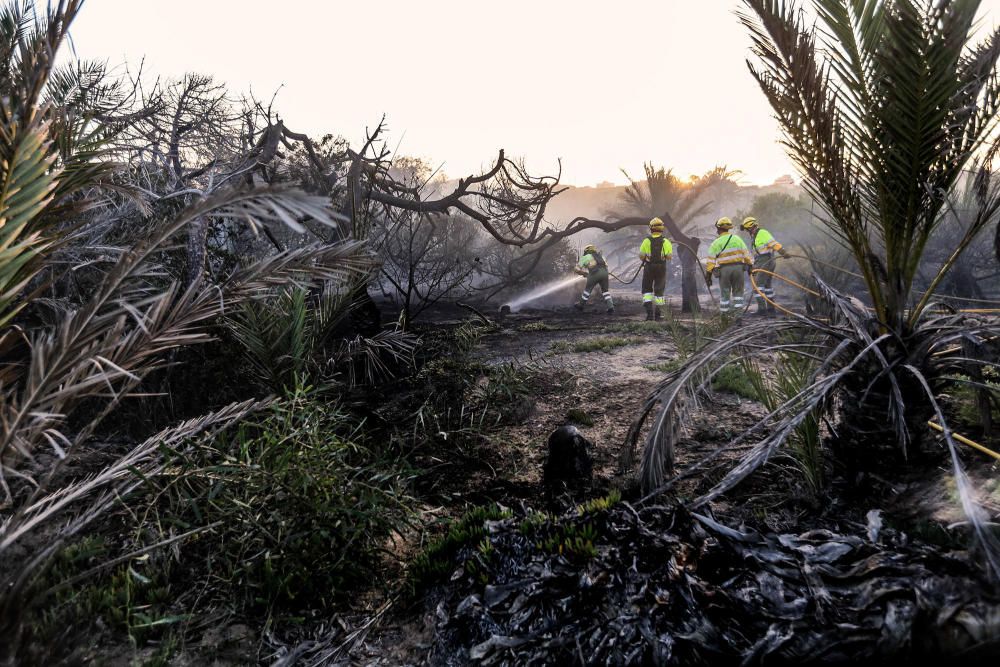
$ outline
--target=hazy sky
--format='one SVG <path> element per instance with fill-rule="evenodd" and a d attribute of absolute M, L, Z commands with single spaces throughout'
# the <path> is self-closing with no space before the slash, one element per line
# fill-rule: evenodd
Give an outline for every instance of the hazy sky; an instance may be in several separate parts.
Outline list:
<path fill-rule="evenodd" d="M 553 171 L 562 157 L 564 182 L 587 186 L 603 180 L 622 182 L 620 167 L 638 175 L 645 160 L 673 167 L 684 176 L 722 164 L 743 170 L 746 183 L 767 183 L 793 169 L 777 142 L 779 134 L 768 107 L 745 65 L 750 42 L 733 12 L 741 4 L 733 0 L 618 0 L 614 2 L 555 0 L 378 0 L 88 0 L 71 34 L 78 55 L 119 65 L 145 58 L 147 71 L 173 79 L 191 71 L 215 75 L 238 92 L 250 90 L 265 99 L 280 87 L 276 105 L 288 126 L 297 131 L 341 134 L 355 143 L 386 113 L 393 146 L 401 138 L 400 153 L 426 157 L 450 176 L 465 175 L 491 160 L 498 148 L 526 157 L 533 172 Z M 1000 0 L 984 0 L 985 26 L 1000 20 Z"/>

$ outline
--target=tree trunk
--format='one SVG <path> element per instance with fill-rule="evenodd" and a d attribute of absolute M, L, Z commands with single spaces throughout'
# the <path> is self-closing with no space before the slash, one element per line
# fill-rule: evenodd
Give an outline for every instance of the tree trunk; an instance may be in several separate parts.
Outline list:
<path fill-rule="evenodd" d="M 678 251 L 682 266 L 682 312 L 691 313 L 700 313 L 700 305 L 698 297 L 698 286 L 699 276 L 697 254 L 700 243 L 699 239 L 687 236 L 680 228 L 668 212 L 664 212 L 659 216 L 663 221 L 667 232 L 678 244 Z"/>
<path fill-rule="evenodd" d="M 694 248 L 695 253 L 684 246 L 680 246 L 678 250 L 682 268 L 681 280 L 682 298 L 681 312 L 698 314 L 700 310 L 699 291 L 698 287 L 700 279 L 696 255 L 698 239 L 691 239 L 695 244 L 690 247 Z"/>
<path fill-rule="evenodd" d="M 964 258 L 960 258 L 953 266 L 947 278 L 950 283 L 950 288 L 948 291 L 955 296 L 964 298 L 983 299 L 984 295 L 981 288 L 972 271 L 972 262 Z"/>

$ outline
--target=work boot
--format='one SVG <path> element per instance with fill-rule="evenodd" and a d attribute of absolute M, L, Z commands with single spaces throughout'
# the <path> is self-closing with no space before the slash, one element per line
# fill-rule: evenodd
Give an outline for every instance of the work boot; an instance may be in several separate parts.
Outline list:
<path fill-rule="evenodd" d="M 577 302 L 573 304 L 573 308 L 578 311 L 582 312 L 584 308 L 584 304 L 581 302 Z"/>
<path fill-rule="evenodd" d="M 607 308 L 606 313 L 609 315 L 613 315 L 615 312 L 615 310 L 613 306 Z"/>
<path fill-rule="evenodd" d="M 646 314 L 645 321 L 652 321 L 654 316 L 653 313 L 653 304 L 650 302 L 644 302 L 644 307 Z"/>
<path fill-rule="evenodd" d="M 777 316 L 777 311 L 773 304 L 767 304 L 766 316 L 772 318 Z"/>
<path fill-rule="evenodd" d="M 658 305 L 654 310 L 654 319 L 655 321 L 659 321 L 663 319 L 661 309 Z"/>

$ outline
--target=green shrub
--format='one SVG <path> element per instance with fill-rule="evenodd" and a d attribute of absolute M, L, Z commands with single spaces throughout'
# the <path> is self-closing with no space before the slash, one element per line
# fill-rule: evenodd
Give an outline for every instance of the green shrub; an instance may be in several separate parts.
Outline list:
<path fill-rule="evenodd" d="M 139 646 L 151 639 L 157 639 L 168 645 L 176 625 L 191 618 L 175 605 L 173 592 L 163 569 L 152 563 L 148 555 L 132 558 L 127 563 L 108 568 L 99 567 L 109 559 L 109 542 L 105 537 L 89 535 L 64 547 L 55 556 L 50 567 L 36 584 L 35 592 L 44 603 L 31 610 L 31 619 L 25 626 L 25 653 L 18 658 L 26 664 L 76 664 L 77 651 L 88 643 L 88 635 L 101 625 L 117 632 L 124 632 L 133 646 Z"/>
<path fill-rule="evenodd" d="M 499 406 L 508 404 L 515 399 L 529 395 L 531 391 L 531 382 L 537 373 L 538 367 L 534 364 L 521 364 L 513 362 L 506 362 L 494 365 L 481 367 L 487 380 L 477 386 L 472 397 L 476 404 L 487 406 Z"/>
<path fill-rule="evenodd" d="M 399 330 L 384 330 L 371 337 L 352 335 L 348 319 L 356 305 L 348 291 L 329 291 L 314 296 L 305 287 L 284 287 L 266 298 L 243 303 L 227 320 L 227 327 L 241 350 L 255 380 L 271 391 L 282 392 L 295 387 L 304 377 L 315 383 L 345 383 L 350 386 L 375 383 L 393 377 L 395 367 L 410 364 L 417 342 L 414 337 Z"/>
<path fill-rule="evenodd" d="M 259 422 L 243 424 L 234 435 L 222 435 L 206 444 L 170 453 L 170 461 L 154 499 L 159 524 L 178 531 L 206 525 L 212 528 L 182 547 L 185 569 L 195 576 L 210 579 L 220 593 L 238 605 L 257 606 L 295 602 L 299 609 L 307 605 L 325 606 L 354 585 L 368 583 L 377 568 L 377 556 L 386 539 L 409 522 L 411 499 L 405 494 L 409 475 L 395 458 L 362 444 L 341 413 L 304 389 L 297 389 L 273 407 L 270 414 Z"/>
<path fill-rule="evenodd" d="M 668 331 L 667 327 L 664 323 L 657 321 L 627 321 L 615 323 L 606 327 L 605 330 L 615 332 L 637 334 L 664 334 Z"/>
<path fill-rule="evenodd" d="M 759 400 L 758 388 L 744 365 L 739 363 L 733 363 L 722 367 L 712 379 L 712 387 L 717 391 L 727 391 L 748 399 Z"/>
<path fill-rule="evenodd" d="M 578 353 L 584 353 L 598 351 L 610 353 L 613 349 L 646 342 L 644 338 L 632 337 L 610 336 L 612 337 L 598 337 L 585 339 L 578 341 L 557 341 L 551 345 L 550 350 L 555 353 L 569 352 Z"/>
<path fill-rule="evenodd" d="M 994 366 L 984 366 L 981 371 L 982 376 L 976 385 L 971 377 L 963 375 L 956 376 L 955 388 L 949 391 L 952 403 L 956 408 L 958 416 L 962 422 L 971 425 L 982 424 L 983 416 L 980 401 L 984 397 L 989 404 L 989 415 L 993 424 L 1000 422 L 1000 411 L 998 407 L 1000 403 L 1000 374 Z"/>
<path fill-rule="evenodd" d="M 510 518 L 510 512 L 494 504 L 474 507 L 458 519 L 450 523 L 442 536 L 432 541 L 410 564 L 408 572 L 408 589 L 411 594 L 416 594 L 445 579 L 456 568 L 456 558 L 462 550 L 477 545 L 477 554 L 465 564 L 467 573 L 475 575 L 483 574 L 482 570 L 492 557 L 492 546 L 487 537 L 486 522 Z M 474 561 L 476 565 L 467 565 Z"/>
<path fill-rule="evenodd" d="M 571 408 L 567 413 L 566 418 L 567 420 L 583 426 L 593 426 L 594 422 L 593 418 L 585 410 L 578 408 Z"/>
<path fill-rule="evenodd" d="M 526 323 L 519 327 L 519 330 L 523 332 L 532 332 L 555 331 L 560 328 L 546 322 L 540 321 Z"/>
<path fill-rule="evenodd" d="M 787 352 L 779 352 L 773 362 L 774 373 L 767 377 L 757 361 L 747 358 L 728 368 L 737 368 L 743 377 L 740 383 L 749 382 L 752 386 L 753 398 L 759 401 L 771 412 L 801 392 L 810 382 L 817 363 L 808 356 Z M 820 429 L 820 416 L 817 411 L 811 411 L 795 428 L 789 440 L 791 457 L 802 473 L 806 489 L 814 501 L 819 498 L 824 485 L 824 462 Z"/>
<path fill-rule="evenodd" d="M 596 543 L 604 527 L 607 512 L 621 501 L 621 493 L 617 490 L 612 490 L 607 496 L 593 499 L 577 505 L 573 516 L 553 517 L 545 513 L 535 512 L 529 513 L 520 523 L 518 527 L 521 534 L 534 540 L 535 548 L 546 553 L 555 554 L 571 560 L 586 561 L 597 555 Z"/>
<path fill-rule="evenodd" d="M 650 364 L 645 366 L 646 369 L 653 372 L 664 373 L 669 373 L 678 369 L 683 363 L 684 359 L 676 359 Z"/>

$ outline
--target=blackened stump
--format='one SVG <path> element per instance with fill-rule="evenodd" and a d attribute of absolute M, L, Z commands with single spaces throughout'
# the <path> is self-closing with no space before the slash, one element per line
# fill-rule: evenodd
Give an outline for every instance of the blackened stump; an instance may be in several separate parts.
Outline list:
<path fill-rule="evenodd" d="M 563 484 L 574 487 L 590 484 L 592 472 L 592 461 L 589 451 L 592 445 L 574 425 L 563 425 L 554 431 L 548 438 L 548 454 L 543 469 L 543 482 L 547 487 Z"/>

